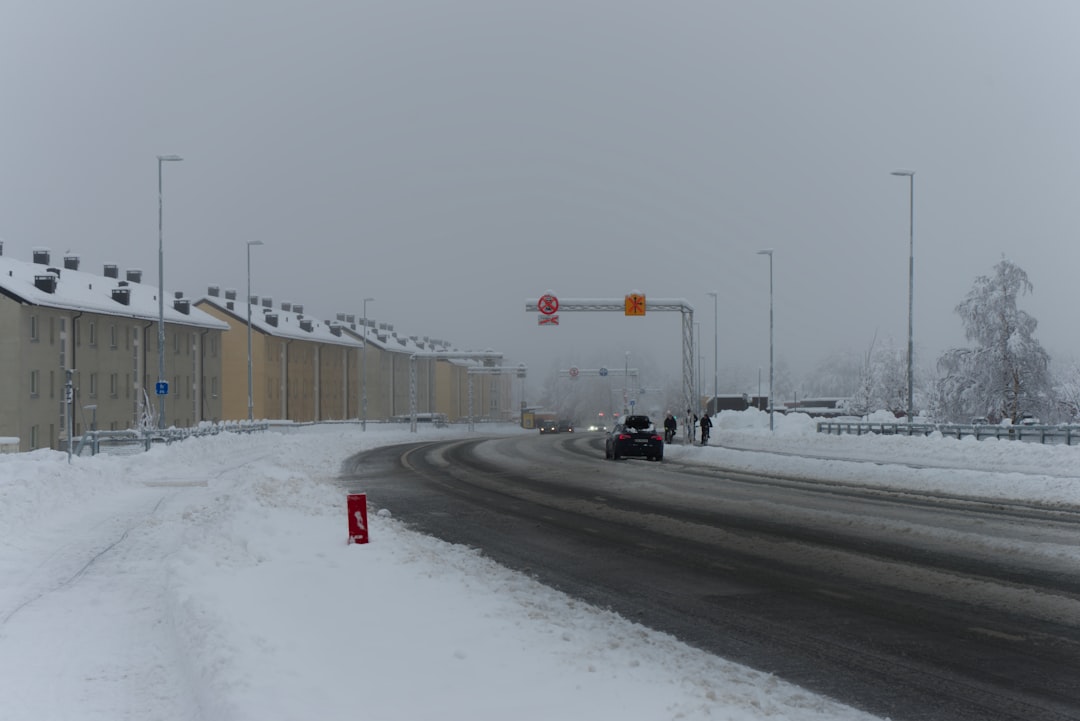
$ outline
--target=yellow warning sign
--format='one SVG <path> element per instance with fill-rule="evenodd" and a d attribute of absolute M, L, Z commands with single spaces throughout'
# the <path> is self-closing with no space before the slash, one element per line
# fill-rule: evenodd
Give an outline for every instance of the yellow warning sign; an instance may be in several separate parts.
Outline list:
<path fill-rule="evenodd" d="M 625 296 L 625 316 L 644 316 L 646 313 L 646 299 L 644 294 L 632 293 Z"/>

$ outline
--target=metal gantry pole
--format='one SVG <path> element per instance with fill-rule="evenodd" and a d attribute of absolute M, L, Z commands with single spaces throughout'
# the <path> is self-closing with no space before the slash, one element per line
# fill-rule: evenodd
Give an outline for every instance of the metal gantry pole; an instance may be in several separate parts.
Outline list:
<path fill-rule="evenodd" d="M 715 399 L 718 398 L 718 292 L 709 292 L 706 294 L 713 298 L 714 302 L 714 393 L 714 403 L 716 403 Z M 714 407 L 714 415 L 716 411 Z"/>
<path fill-rule="evenodd" d="M 178 161 L 183 159 L 177 155 L 157 155 L 158 165 L 159 226 L 159 291 L 158 295 L 159 303 L 158 334 L 159 366 L 158 383 L 165 381 L 165 367 L 164 354 L 165 344 L 164 311 L 163 246 L 163 178 L 162 167 L 164 162 Z M 165 428 L 165 394 L 158 392 L 159 406 L 158 428 Z"/>

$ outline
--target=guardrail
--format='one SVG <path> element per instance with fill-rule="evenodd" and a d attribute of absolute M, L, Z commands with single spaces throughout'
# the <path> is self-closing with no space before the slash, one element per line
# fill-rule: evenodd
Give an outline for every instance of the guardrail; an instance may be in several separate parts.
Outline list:
<path fill-rule="evenodd" d="M 856 422 L 822 421 L 817 424 L 818 433 L 834 434 L 927 436 L 938 431 L 944 436 L 959 438 L 972 436 L 979 440 L 990 438 L 1068 445 L 1080 444 L 1080 425 L 1022 425 L 964 424 L 937 424 L 894 422 Z"/>
<path fill-rule="evenodd" d="M 93 430 L 73 439 L 76 445 L 75 455 L 81 455 L 84 449 L 89 448 L 93 456 L 101 452 L 102 446 L 149 450 L 154 443 L 170 443 L 193 437 L 213 436 L 222 433 L 248 433 L 268 430 L 269 424 L 264 422 L 245 422 L 207 424 L 191 428 L 104 430 Z"/>

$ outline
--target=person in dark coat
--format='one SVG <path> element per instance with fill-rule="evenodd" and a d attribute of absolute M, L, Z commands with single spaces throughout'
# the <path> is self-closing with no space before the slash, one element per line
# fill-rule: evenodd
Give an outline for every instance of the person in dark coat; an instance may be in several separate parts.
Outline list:
<path fill-rule="evenodd" d="M 712 424 L 708 411 L 700 418 L 701 434 L 701 445 L 707 445 Z"/>
<path fill-rule="evenodd" d="M 664 420 L 665 436 L 665 441 L 668 443 L 672 443 L 675 437 L 677 428 L 676 420 L 670 410 L 666 415 Z"/>

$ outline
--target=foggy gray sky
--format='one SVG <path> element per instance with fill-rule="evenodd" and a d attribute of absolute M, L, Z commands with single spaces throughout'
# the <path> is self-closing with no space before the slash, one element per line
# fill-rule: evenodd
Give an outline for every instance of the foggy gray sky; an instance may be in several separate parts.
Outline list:
<path fill-rule="evenodd" d="M 714 289 L 720 292 L 721 368 L 768 368 L 768 260 L 755 251 L 775 248 L 776 358 L 803 369 L 835 350 L 865 351 L 875 333 L 907 343 L 908 182 L 889 171 L 915 169 L 915 338 L 923 365 L 965 340 L 954 307 L 1003 254 L 1028 272 L 1036 292 L 1020 304 L 1040 321 L 1037 336 L 1055 358 L 1080 356 L 1074 309 L 1080 181 L 1080 2 L 816 0 L 812 2 L 459 1 L 371 2 L 7 0 L 0 9 L 0 231 L 5 254 L 29 260 L 33 246 L 78 253 L 91 271 L 106 262 L 143 269 L 157 283 L 157 160 L 159 153 L 185 157 L 165 166 L 165 287 L 198 296 L 212 283 L 245 291 L 245 242 L 263 240 L 253 251 L 254 293 L 300 303 L 319 317 L 361 312 L 361 298 L 373 295 L 368 314 L 404 333 L 441 337 L 463 348 L 494 348 L 540 372 L 606 347 L 620 364 L 626 351 L 660 353 L 678 376 L 678 319 L 564 314 L 560 328 L 539 328 L 522 303 L 550 288 L 562 297 L 621 297 L 635 288 L 655 297 L 686 297 L 695 307 L 711 379 Z"/>

